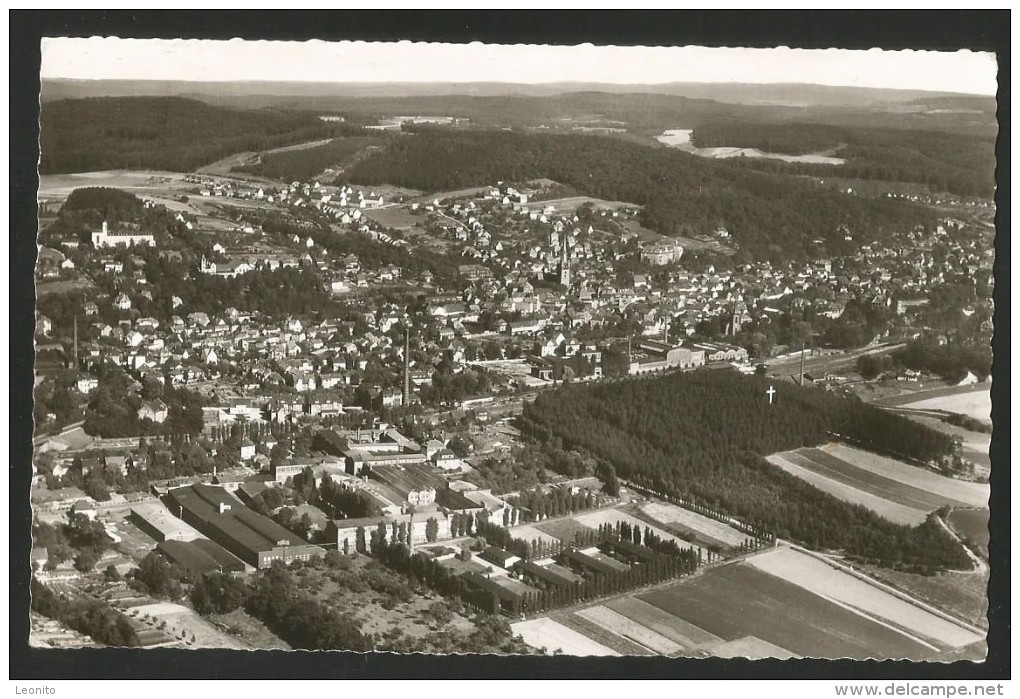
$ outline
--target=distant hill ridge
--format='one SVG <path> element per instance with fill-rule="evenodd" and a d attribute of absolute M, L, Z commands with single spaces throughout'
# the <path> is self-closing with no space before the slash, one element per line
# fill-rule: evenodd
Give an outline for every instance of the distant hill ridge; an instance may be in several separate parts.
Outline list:
<path fill-rule="evenodd" d="M 752 83 L 704 83 L 676 82 L 657 84 L 623 84 L 588 82 L 564 82 L 537 84 L 498 82 L 379 83 L 236 81 L 205 82 L 154 80 L 93 80 L 43 79 L 42 96 L 44 102 L 56 99 L 101 96 L 222 96 L 233 95 L 379 97 L 434 96 L 454 95 L 477 96 L 519 95 L 546 96 L 577 92 L 628 93 L 646 93 L 688 97 L 735 104 L 850 105 L 858 106 L 863 102 L 886 103 L 945 98 L 977 104 L 984 108 L 994 104 L 994 98 L 960 93 L 901 90 L 791 83 L 760 84 Z"/>

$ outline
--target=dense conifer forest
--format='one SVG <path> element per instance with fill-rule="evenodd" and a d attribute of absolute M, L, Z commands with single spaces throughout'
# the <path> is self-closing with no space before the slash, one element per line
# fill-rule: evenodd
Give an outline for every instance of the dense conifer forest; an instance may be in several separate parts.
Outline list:
<path fill-rule="evenodd" d="M 807 256 L 812 240 L 824 240 L 828 254 L 837 254 L 850 244 L 844 240 L 843 226 L 854 234 L 854 246 L 889 233 L 934 223 L 934 215 L 929 209 L 903 203 L 849 197 L 796 178 L 755 173 L 737 164 L 717 162 L 673 150 L 649 147 L 614 138 L 487 131 L 450 131 L 422 128 L 413 137 L 401 138 L 351 167 L 349 180 L 365 185 L 392 184 L 428 191 L 441 191 L 500 181 L 520 182 L 545 177 L 571 186 L 587 195 L 642 204 L 641 223 L 664 235 L 710 235 L 725 227 L 743 251 L 752 256 L 786 261 Z"/>
<path fill-rule="evenodd" d="M 920 570 L 970 567 L 965 553 L 931 521 L 914 528 L 892 524 L 866 509 L 839 501 L 765 461 L 765 454 L 831 441 L 834 433 L 858 440 L 872 450 L 923 461 L 937 461 L 949 455 L 954 443 L 943 434 L 852 399 L 782 383 L 771 407 L 768 403 L 766 379 L 743 377 L 731 371 L 701 371 L 640 380 L 625 380 L 595 387 L 569 385 L 542 394 L 524 410 L 522 433 L 550 448 L 585 450 L 610 463 L 620 477 L 719 510 L 808 546 L 845 551 L 850 557 Z"/>

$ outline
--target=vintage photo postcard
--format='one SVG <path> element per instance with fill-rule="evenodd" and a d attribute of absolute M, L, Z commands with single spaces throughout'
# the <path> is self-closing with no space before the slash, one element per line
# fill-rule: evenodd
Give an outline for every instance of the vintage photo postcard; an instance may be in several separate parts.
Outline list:
<path fill-rule="evenodd" d="M 50 37 L 42 40 L 31 517 L 31 645 L 36 648 L 151 648 L 687 658 L 983 660 L 987 652 L 997 64 L 994 53 L 930 51 L 185 40 Z"/>

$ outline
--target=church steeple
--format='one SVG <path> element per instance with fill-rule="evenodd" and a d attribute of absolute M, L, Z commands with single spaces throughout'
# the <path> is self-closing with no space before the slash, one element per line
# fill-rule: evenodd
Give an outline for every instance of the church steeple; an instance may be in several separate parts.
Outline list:
<path fill-rule="evenodd" d="M 571 282 L 570 257 L 568 247 L 567 234 L 565 230 L 561 233 L 559 282 L 569 289 Z"/>

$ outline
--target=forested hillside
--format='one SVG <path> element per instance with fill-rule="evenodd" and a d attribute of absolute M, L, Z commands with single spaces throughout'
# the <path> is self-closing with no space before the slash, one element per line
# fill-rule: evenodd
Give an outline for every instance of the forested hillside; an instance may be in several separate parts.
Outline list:
<path fill-rule="evenodd" d="M 391 183 L 431 192 L 503 181 L 523 181 L 543 176 L 572 186 L 585 194 L 643 205 L 642 224 L 664 235 L 703 235 L 725 226 L 746 255 L 786 261 L 819 253 L 811 248 L 813 239 L 825 240 L 825 255 L 849 251 L 840 226 L 846 226 L 854 235 L 853 247 L 893 231 L 934 222 L 930 210 L 898 202 L 862 199 L 838 194 L 797 178 L 760 174 L 735 164 L 712 161 L 688 154 L 604 137 L 497 132 L 458 132 L 424 129 L 412 137 L 398 139 L 383 150 L 357 163 L 349 172 L 351 181 L 368 185 Z"/>
<path fill-rule="evenodd" d="M 65 100 L 45 104 L 41 111 L 41 158 L 39 168 L 41 174 L 80 172 L 110 169 L 135 168 L 187 171 L 237 152 L 257 151 L 361 131 L 357 127 L 320 121 L 314 114 L 273 110 L 243 111 L 212 106 L 202 102 L 182 98 L 126 97 Z"/>
<path fill-rule="evenodd" d="M 842 165 L 809 165 L 751 158 L 739 159 L 740 164 L 761 170 L 925 184 L 938 191 L 946 191 L 967 196 L 992 196 L 994 190 L 995 138 L 928 131 L 847 128 L 818 124 L 791 123 L 777 124 L 730 120 L 719 120 L 696 127 L 691 139 L 698 148 L 721 147 L 758 148 L 762 151 L 795 155 L 838 149 L 834 154 L 848 161 Z"/>
<path fill-rule="evenodd" d="M 764 379 L 743 377 L 733 372 L 695 372 L 641 380 L 629 380 L 595 387 L 565 386 L 556 391 L 543 393 L 525 411 L 521 431 L 547 448 L 581 449 L 608 463 L 623 478 L 720 510 L 812 547 L 844 550 L 848 555 L 889 565 L 920 568 L 969 567 L 967 556 L 931 522 L 912 529 L 885 521 L 869 510 L 841 502 L 763 460 L 763 455 L 832 440 L 830 431 L 860 440 L 874 450 L 932 462 L 952 453 L 952 440 L 943 434 L 854 400 L 784 383 L 779 386 L 775 404 L 770 406 L 765 392 L 769 385 Z"/>
<path fill-rule="evenodd" d="M 90 232 L 98 229 L 106 221 L 113 232 L 135 228 L 156 235 L 159 241 L 184 229 L 164 207 L 145 207 L 143 201 L 133 194 L 120 189 L 105 187 L 86 187 L 73 190 L 59 211 L 56 219 L 43 230 L 39 241 L 45 245 L 59 245 L 58 239 L 64 236 L 77 237 L 81 243 L 90 243 Z"/>

